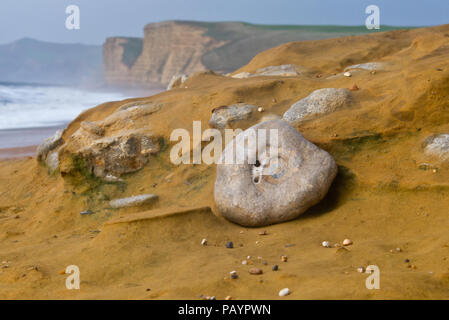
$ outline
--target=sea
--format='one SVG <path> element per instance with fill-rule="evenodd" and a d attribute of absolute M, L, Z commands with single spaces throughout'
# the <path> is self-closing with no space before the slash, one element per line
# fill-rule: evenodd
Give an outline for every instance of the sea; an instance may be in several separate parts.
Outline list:
<path fill-rule="evenodd" d="M 46 85 L 19 83 L 12 83 L 0 82 L 0 149 L 22 147 L 38 145 L 47 137 L 52 135 L 59 129 L 63 128 L 72 120 L 85 110 L 93 107 L 104 102 L 120 100 L 132 97 L 128 94 L 107 89 L 102 90 L 100 89 L 92 90 L 52 85 Z"/>

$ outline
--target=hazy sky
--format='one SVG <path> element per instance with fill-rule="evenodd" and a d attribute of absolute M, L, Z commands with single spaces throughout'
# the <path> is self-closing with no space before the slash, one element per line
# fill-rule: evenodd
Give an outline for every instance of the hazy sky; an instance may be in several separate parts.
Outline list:
<path fill-rule="evenodd" d="M 372 3 L 380 7 L 380 25 L 413 26 L 435 25 L 449 23 L 449 0 L 250 0 L 0 0 L 0 43 L 10 42 L 27 36 L 41 40 L 57 42 L 79 42 L 91 44 L 102 44 L 105 38 L 111 36 L 143 36 L 143 26 L 150 22 L 176 19 L 210 21 L 244 21 L 253 23 L 272 24 L 318 24 L 363 25 L 366 17 L 365 8 Z M 65 25 L 66 15 L 65 8 L 72 3 L 80 7 L 80 30 L 66 30 Z"/>

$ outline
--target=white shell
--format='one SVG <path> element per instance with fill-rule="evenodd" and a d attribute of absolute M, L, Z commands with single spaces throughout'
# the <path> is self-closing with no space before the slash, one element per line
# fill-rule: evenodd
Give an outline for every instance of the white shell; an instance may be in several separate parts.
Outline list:
<path fill-rule="evenodd" d="M 350 77 L 353 75 L 349 72 L 344 72 L 343 76 L 344 75 L 346 77 Z"/>
<path fill-rule="evenodd" d="M 343 242 L 344 247 L 345 246 L 352 245 L 353 243 L 353 241 L 349 239 L 345 239 Z"/>
<path fill-rule="evenodd" d="M 201 245 L 205 246 L 206 244 L 207 246 L 207 239 L 204 238 L 201 242 Z"/>
<path fill-rule="evenodd" d="M 323 241 L 322 244 L 323 247 L 330 248 L 331 246 L 330 242 L 328 241 Z"/>
<path fill-rule="evenodd" d="M 291 293 L 289 289 L 290 288 L 285 288 L 281 290 L 280 289 L 279 296 L 281 297 L 289 295 Z"/>

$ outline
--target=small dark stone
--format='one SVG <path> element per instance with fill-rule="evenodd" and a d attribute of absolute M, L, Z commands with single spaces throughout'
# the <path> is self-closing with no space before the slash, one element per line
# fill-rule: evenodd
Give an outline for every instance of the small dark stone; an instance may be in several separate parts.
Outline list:
<path fill-rule="evenodd" d="M 273 271 L 277 271 L 279 269 L 278 265 L 274 265 L 272 268 Z"/>
<path fill-rule="evenodd" d="M 411 261 L 409 259 L 405 259 L 404 261 L 405 263 L 409 263 Z"/>
<path fill-rule="evenodd" d="M 236 274 L 232 274 L 231 277 L 233 279 L 237 279 L 238 277 L 238 275 Z"/>
<path fill-rule="evenodd" d="M 147 292 L 152 290 L 149 288 L 146 289 Z"/>
<path fill-rule="evenodd" d="M 87 215 L 94 214 L 94 212 L 90 210 L 88 210 L 80 212 L 81 215 Z"/>
<path fill-rule="evenodd" d="M 233 247 L 233 242 L 230 241 L 226 243 L 226 248 L 233 248 L 234 246 Z"/>

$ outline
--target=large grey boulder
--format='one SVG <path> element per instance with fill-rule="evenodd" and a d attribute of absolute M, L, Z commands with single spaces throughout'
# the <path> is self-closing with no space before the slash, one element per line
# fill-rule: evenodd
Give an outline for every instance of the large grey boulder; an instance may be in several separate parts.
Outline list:
<path fill-rule="evenodd" d="M 309 96 L 300 100 L 294 104 L 284 113 L 283 117 L 290 125 L 297 126 L 305 121 L 310 120 L 318 116 L 331 113 L 340 109 L 350 104 L 351 102 L 351 92 L 347 89 L 324 88 L 313 91 Z"/>
<path fill-rule="evenodd" d="M 272 120 L 255 125 L 236 136 L 232 143 L 227 145 L 217 166 L 217 170 L 214 193 L 215 202 L 220 213 L 227 219 L 244 226 L 263 226 L 290 220 L 295 218 L 320 201 L 326 194 L 337 173 L 337 166 L 332 156 L 305 139 L 299 132 L 282 120 Z M 260 133 L 259 129 L 266 129 L 268 144 L 258 144 L 258 149 L 257 159 L 253 159 L 251 151 L 255 147 L 250 144 L 248 156 L 242 164 L 226 162 L 226 156 L 235 143 L 242 146 L 254 132 Z M 277 129 L 277 157 L 269 151 L 271 144 L 271 135 L 276 133 L 269 129 Z M 236 154 L 242 151 L 237 147 Z"/>
<path fill-rule="evenodd" d="M 209 121 L 209 125 L 214 128 L 221 129 L 226 128 L 228 124 L 232 124 L 234 122 L 248 119 L 251 115 L 253 111 L 257 108 L 256 106 L 243 103 L 238 103 L 240 104 L 236 104 L 229 106 L 222 106 L 217 108 L 213 110 L 211 118 Z"/>
<path fill-rule="evenodd" d="M 440 135 L 435 135 L 430 137 L 426 139 L 425 146 L 425 150 L 426 154 L 440 158 L 442 160 L 449 160 L 449 134 L 438 134 Z"/>

